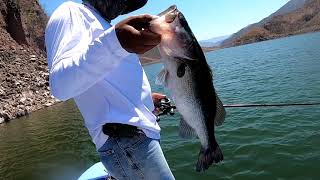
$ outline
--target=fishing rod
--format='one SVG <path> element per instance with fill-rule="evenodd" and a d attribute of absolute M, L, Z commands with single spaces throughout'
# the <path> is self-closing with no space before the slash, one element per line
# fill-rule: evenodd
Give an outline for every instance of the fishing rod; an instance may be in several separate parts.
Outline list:
<path fill-rule="evenodd" d="M 281 107 L 298 106 L 311 106 L 320 105 L 320 102 L 315 102 L 317 103 L 287 103 L 271 104 L 228 104 L 223 106 L 226 108 L 242 108 L 259 107 Z"/>
<path fill-rule="evenodd" d="M 280 107 L 299 106 L 311 106 L 320 105 L 320 102 L 316 102 L 312 103 L 287 103 L 269 104 L 229 104 L 223 105 L 223 107 L 228 108 L 247 108 L 266 107 Z M 156 108 L 157 106 L 159 110 L 159 113 L 156 115 L 158 123 L 160 120 L 160 116 L 167 115 L 171 115 L 172 117 L 175 113 L 176 106 L 175 106 L 171 104 L 171 100 L 168 98 L 162 98 L 161 101 L 156 104 Z"/>

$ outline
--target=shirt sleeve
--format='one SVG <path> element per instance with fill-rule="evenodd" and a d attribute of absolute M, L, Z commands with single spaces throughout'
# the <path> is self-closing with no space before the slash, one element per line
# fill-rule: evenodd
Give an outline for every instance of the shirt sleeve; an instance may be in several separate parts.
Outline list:
<path fill-rule="evenodd" d="M 122 59 L 130 54 L 122 48 L 117 38 L 114 26 L 104 31 L 102 31 L 98 38 L 92 40 L 91 27 L 86 24 L 85 23 L 79 11 L 71 9 L 73 7 L 62 7 L 59 11 L 55 12 L 51 17 L 47 25 L 45 37 L 49 70 L 49 82 L 52 94 L 58 99 L 65 100 L 78 96 L 103 79 L 111 70 L 117 66 Z"/>

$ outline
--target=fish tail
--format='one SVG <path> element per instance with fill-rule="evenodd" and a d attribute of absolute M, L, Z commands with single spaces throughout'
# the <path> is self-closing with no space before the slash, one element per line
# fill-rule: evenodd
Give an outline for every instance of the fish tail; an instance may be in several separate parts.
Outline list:
<path fill-rule="evenodd" d="M 201 149 L 199 153 L 198 161 L 196 167 L 196 171 L 199 172 L 203 172 L 209 168 L 213 163 L 218 163 L 223 160 L 223 155 L 221 150 L 218 144 L 217 143 L 214 147 L 206 148 L 208 149 L 201 148 Z"/>

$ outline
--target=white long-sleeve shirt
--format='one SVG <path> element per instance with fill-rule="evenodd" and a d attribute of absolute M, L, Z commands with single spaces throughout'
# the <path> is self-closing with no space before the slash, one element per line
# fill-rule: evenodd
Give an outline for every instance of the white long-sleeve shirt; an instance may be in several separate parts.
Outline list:
<path fill-rule="evenodd" d="M 154 107 L 151 95 L 151 88 L 145 73 L 136 54 L 129 53 L 121 47 L 116 35 L 114 27 L 104 20 L 94 8 L 72 2 L 66 2 L 59 6 L 51 16 L 46 29 L 45 38 L 47 52 L 48 64 L 50 73 L 49 80 L 52 94 L 58 99 L 63 100 L 74 99 L 85 121 L 85 124 L 98 150 L 104 144 L 108 137 L 102 131 L 102 126 L 106 123 L 118 123 L 134 125 L 142 129 L 147 136 L 154 139 L 160 139 L 160 128 L 152 111 Z"/>

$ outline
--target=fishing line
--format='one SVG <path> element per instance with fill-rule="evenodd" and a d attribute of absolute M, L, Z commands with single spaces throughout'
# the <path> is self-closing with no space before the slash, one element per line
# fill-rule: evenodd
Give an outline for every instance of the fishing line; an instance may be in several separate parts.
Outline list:
<path fill-rule="evenodd" d="M 282 107 L 299 106 L 311 106 L 320 105 L 320 102 L 315 102 L 317 103 L 288 103 L 272 104 L 228 104 L 223 106 L 226 108 L 242 108 L 259 107 Z"/>

